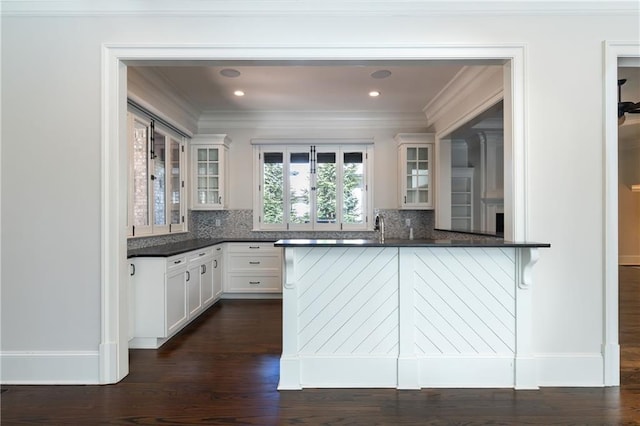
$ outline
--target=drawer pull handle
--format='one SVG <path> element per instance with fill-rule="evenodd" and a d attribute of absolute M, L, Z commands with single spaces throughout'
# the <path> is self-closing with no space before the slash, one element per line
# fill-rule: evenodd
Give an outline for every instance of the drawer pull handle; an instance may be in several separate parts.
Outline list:
<path fill-rule="evenodd" d="M 216 248 L 217 251 L 220 251 L 221 249 L 221 247 Z"/>
<path fill-rule="evenodd" d="M 186 271 L 187 276 L 186 279 L 187 282 L 190 281 L 190 272 L 188 271 Z"/>
<path fill-rule="evenodd" d="M 201 265 L 201 275 L 206 273 L 206 265 Z"/>
<path fill-rule="evenodd" d="M 204 252 L 202 253 L 199 254 L 200 257 L 206 255 L 206 252 Z"/>
<path fill-rule="evenodd" d="M 178 264 L 182 263 L 182 260 L 177 260 L 173 262 L 175 263 L 173 264 Z"/>
<path fill-rule="evenodd" d="M 134 276 L 135 274 L 135 264 L 130 264 L 131 268 L 130 276 Z"/>
<path fill-rule="evenodd" d="M 260 281 L 249 281 L 249 284 L 253 285 L 257 285 L 260 284 Z"/>
<path fill-rule="evenodd" d="M 261 247 L 257 246 L 249 246 L 250 249 L 258 249 Z"/>
<path fill-rule="evenodd" d="M 250 261 L 249 264 L 252 265 L 259 265 L 260 263 L 260 261 Z"/>
<path fill-rule="evenodd" d="M 214 259 L 214 268 L 217 268 L 218 266 L 218 261 Z"/>

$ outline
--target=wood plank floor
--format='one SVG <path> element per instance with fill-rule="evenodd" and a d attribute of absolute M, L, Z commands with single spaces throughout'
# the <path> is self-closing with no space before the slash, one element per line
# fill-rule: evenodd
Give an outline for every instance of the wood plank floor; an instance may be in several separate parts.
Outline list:
<path fill-rule="evenodd" d="M 2 425 L 47 424 L 64 425 L 92 425 L 96 424 L 137 425 L 300 425 L 473 425 L 480 424 L 503 425 L 595 425 L 640 424 L 640 269 L 621 268 L 620 298 L 621 304 L 622 386 L 614 388 L 544 388 L 538 391 L 515 391 L 507 389 L 427 389 L 419 391 L 399 391 L 391 389 L 308 389 L 301 391 L 277 391 L 281 342 L 281 301 L 221 301 L 159 350 L 131 350 L 130 373 L 121 383 L 104 386 L 2 386 L 0 418 Z"/>

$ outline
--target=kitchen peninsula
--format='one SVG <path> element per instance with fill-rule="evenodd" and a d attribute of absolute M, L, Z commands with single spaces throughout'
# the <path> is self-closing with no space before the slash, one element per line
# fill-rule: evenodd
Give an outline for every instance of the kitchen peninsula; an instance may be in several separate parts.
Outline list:
<path fill-rule="evenodd" d="M 280 240 L 273 245 L 284 248 L 283 309 L 283 349 L 280 365 L 280 391 L 315 387 L 332 387 L 417 389 L 427 387 L 511 387 L 517 389 L 538 389 L 535 360 L 532 351 L 532 269 L 538 258 L 538 248 L 550 248 L 549 244 L 507 242 L 495 239 L 473 240 L 387 240 L 383 243 L 376 240 Z"/>

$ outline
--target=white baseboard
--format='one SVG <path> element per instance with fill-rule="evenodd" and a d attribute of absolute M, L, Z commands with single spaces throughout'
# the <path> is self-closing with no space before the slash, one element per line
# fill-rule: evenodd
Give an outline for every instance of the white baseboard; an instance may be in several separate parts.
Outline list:
<path fill-rule="evenodd" d="M 513 388 L 515 380 L 514 375 L 514 356 L 501 357 L 495 356 L 457 356 L 419 357 L 419 387 L 424 388 Z"/>
<path fill-rule="evenodd" d="M 298 359 L 300 383 L 300 388 L 397 388 L 397 359 L 396 355 L 390 356 L 313 356 L 307 357 L 300 355 Z"/>
<path fill-rule="evenodd" d="M 640 265 L 640 255 L 619 255 L 619 265 L 627 266 Z"/>
<path fill-rule="evenodd" d="M 282 299 L 282 293 L 224 293 L 221 295 L 221 299 Z"/>
<path fill-rule="evenodd" d="M 554 387 L 604 387 L 604 367 L 603 358 L 600 353 L 569 353 L 567 354 L 536 354 L 539 386 Z"/>
<path fill-rule="evenodd" d="M 30 385 L 41 384 L 47 385 L 60 384 L 99 384 L 100 370 L 99 351 L 68 352 L 64 351 L 55 352 L 33 351 L 5 351 L 0 354 L 0 384 L 26 384 Z"/>

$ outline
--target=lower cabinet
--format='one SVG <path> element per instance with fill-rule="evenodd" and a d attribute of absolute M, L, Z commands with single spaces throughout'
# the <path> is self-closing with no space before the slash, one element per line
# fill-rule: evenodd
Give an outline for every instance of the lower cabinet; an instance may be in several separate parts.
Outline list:
<path fill-rule="evenodd" d="M 227 268 L 224 292 L 226 297 L 264 297 L 269 294 L 275 294 L 279 296 L 282 292 L 282 249 L 273 246 L 273 243 L 227 243 L 226 251 L 227 259 L 226 263 Z"/>
<path fill-rule="evenodd" d="M 220 259 L 222 255 L 222 245 L 207 248 L 167 258 L 163 257 L 142 257 L 130 259 L 134 273 L 131 278 L 133 301 L 133 332 L 129 344 L 129 348 L 158 348 L 187 324 L 220 298 L 221 290 Z"/>
<path fill-rule="evenodd" d="M 282 290 L 282 249 L 273 247 L 273 243 L 225 243 L 170 257 L 135 257 L 130 259 L 132 270 L 130 295 L 132 306 L 131 312 L 132 316 L 129 348 L 158 348 L 191 321 L 222 297 L 233 298 L 257 298 L 280 297 Z"/>

